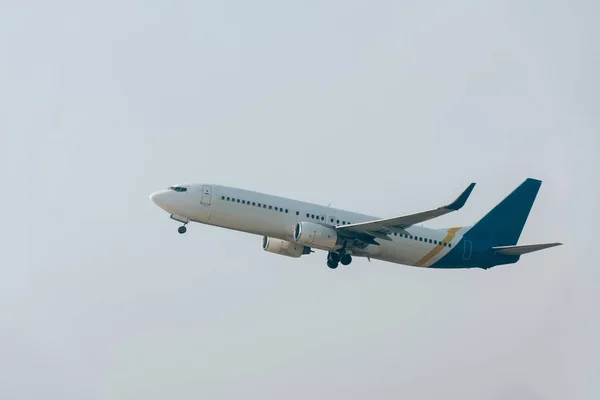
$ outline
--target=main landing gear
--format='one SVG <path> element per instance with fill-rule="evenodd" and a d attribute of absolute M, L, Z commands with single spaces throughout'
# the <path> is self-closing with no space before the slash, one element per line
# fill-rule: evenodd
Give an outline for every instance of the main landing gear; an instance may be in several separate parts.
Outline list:
<path fill-rule="evenodd" d="M 352 258 L 350 254 L 346 254 L 343 248 L 339 253 L 333 252 L 329 252 L 327 258 L 327 266 L 332 269 L 336 269 L 339 263 L 345 266 L 349 265 L 352 261 Z"/>
<path fill-rule="evenodd" d="M 349 265 L 352 261 L 352 257 L 350 254 L 346 254 L 342 256 L 340 260 L 341 264 L 345 266 Z"/>
<path fill-rule="evenodd" d="M 178 227 L 178 233 L 182 234 L 186 233 L 187 229 L 185 225 Z"/>

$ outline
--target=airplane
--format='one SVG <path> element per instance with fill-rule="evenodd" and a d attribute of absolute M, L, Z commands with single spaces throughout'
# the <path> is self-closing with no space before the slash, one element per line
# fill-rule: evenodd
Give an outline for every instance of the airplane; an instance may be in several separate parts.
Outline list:
<path fill-rule="evenodd" d="M 183 224 L 177 230 L 184 235 L 188 223 L 195 222 L 262 236 L 262 249 L 270 253 L 297 258 L 314 253 L 315 249 L 327 252 L 327 266 L 333 270 L 340 264 L 349 265 L 354 257 L 363 257 L 416 267 L 437 268 L 477 268 L 488 269 L 495 266 L 516 263 L 521 255 L 560 245 L 556 243 L 516 245 L 541 185 L 541 180 L 528 178 L 493 209 L 472 226 L 434 229 L 416 225 L 460 209 L 464 206 L 475 185 L 473 182 L 450 204 L 423 212 L 388 218 L 379 218 L 334 208 L 233 187 L 200 183 L 174 185 L 151 194 L 150 199 L 158 206 L 170 214 L 170 218 Z"/>

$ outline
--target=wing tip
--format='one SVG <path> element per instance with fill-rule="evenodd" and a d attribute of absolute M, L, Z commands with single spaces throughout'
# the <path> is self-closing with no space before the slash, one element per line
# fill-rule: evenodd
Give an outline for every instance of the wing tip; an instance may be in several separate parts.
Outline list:
<path fill-rule="evenodd" d="M 468 199 L 476 184 L 475 182 L 472 182 L 456 199 L 455 201 L 445 207 L 451 210 L 456 211 L 463 207 Z"/>

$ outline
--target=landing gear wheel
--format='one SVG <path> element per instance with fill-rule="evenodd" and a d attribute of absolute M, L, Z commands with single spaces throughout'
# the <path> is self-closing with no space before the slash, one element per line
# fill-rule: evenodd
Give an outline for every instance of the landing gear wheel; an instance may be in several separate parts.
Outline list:
<path fill-rule="evenodd" d="M 181 226 L 178 228 L 178 232 L 181 234 L 182 234 L 186 233 L 187 229 L 185 226 Z"/>
<path fill-rule="evenodd" d="M 327 266 L 331 269 L 336 269 L 338 267 L 338 263 L 337 261 L 329 260 L 327 262 Z"/>
<path fill-rule="evenodd" d="M 346 254 L 342 256 L 340 260 L 341 264 L 345 266 L 349 265 L 352 261 L 352 258 L 350 254 Z"/>
<path fill-rule="evenodd" d="M 339 253 L 329 252 L 327 256 L 327 260 L 330 261 L 332 261 L 334 263 L 338 263 L 340 260 Z"/>

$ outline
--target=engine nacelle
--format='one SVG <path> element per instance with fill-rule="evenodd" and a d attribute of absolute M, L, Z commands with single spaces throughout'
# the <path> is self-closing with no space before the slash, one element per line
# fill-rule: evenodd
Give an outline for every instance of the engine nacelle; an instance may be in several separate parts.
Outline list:
<path fill-rule="evenodd" d="M 329 250 L 338 248 L 338 236 L 336 230 L 319 224 L 306 221 L 303 221 L 296 224 L 294 231 L 294 240 L 303 245 L 312 246 L 323 249 Z"/>
<path fill-rule="evenodd" d="M 262 240 L 262 246 L 265 251 L 285 256 L 297 258 L 305 254 L 309 254 L 312 250 L 310 248 L 297 243 L 294 243 L 287 241 L 266 236 L 264 236 Z"/>

